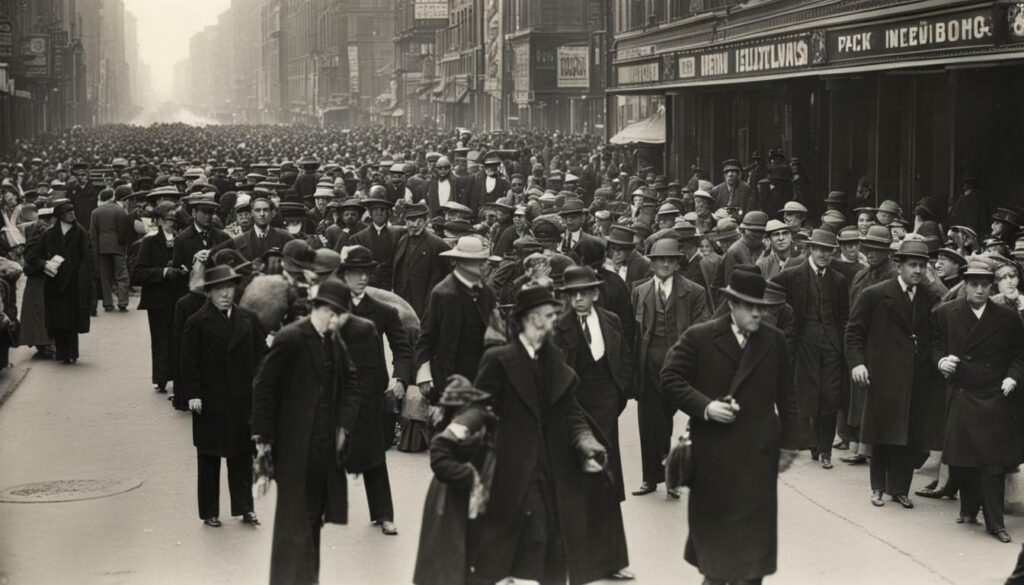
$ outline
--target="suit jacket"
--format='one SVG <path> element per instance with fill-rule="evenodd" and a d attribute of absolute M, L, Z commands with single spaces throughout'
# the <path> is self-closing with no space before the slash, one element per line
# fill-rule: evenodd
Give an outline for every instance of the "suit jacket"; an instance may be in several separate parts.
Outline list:
<path fill-rule="evenodd" d="M 732 198 L 730 203 L 730 192 L 727 183 L 723 182 L 713 187 L 710 194 L 714 197 L 716 204 L 716 208 L 719 208 L 728 206 L 741 208 L 745 214 L 745 212 L 761 208 L 757 201 L 756 191 L 747 183 L 740 181 L 732 193 Z"/>
<path fill-rule="evenodd" d="M 369 227 L 349 237 L 346 245 L 350 246 L 359 245 L 366 247 L 370 250 L 374 260 L 380 264 L 371 272 L 369 286 L 391 290 L 393 286 L 393 267 L 392 263 L 395 256 L 395 247 L 405 230 L 399 227 L 385 226 L 384 230 L 378 235 L 376 228 L 372 223 Z"/>
<path fill-rule="evenodd" d="M 421 185 L 421 191 L 417 200 L 425 200 L 428 206 L 430 213 L 430 217 L 436 216 L 440 211 L 440 202 L 438 192 L 438 178 L 434 177 Z M 465 187 L 465 179 L 451 175 L 449 180 L 451 184 L 451 188 L 449 197 L 449 201 L 463 202 L 463 191 Z"/>
<path fill-rule="evenodd" d="M 626 263 L 627 268 L 625 281 L 630 290 L 639 282 L 649 279 L 653 274 L 653 269 L 650 260 L 635 250 L 630 253 Z"/>
<path fill-rule="evenodd" d="M 777 485 L 779 448 L 798 449 L 800 442 L 800 428 L 791 362 L 783 332 L 765 323 L 749 337 L 745 349 L 741 349 L 731 329 L 729 315 L 690 327 L 668 353 L 661 374 L 661 391 L 667 401 L 690 416 L 694 480 L 690 492 L 689 536 L 684 557 L 704 574 L 728 581 L 750 579 L 774 573 L 776 566 L 777 528 Z M 711 400 L 731 394 L 742 408 L 734 423 L 726 424 L 705 420 L 704 412 Z"/>
<path fill-rule="evenodd" d="M 383 421 L 384 394 L 388 387 L 389 380 L 385 359 L 385 353 L 380 332 L 372 320 L 353 314 L 335 334 L 340 336 L 348 350 L 356 371 L 358 384 L 362 391 L 362 398 L 355 424 L 352 430 L 350 448 L 346 463 L 346 470 L 351 473 L 362 473 L 380 466 L 385 460 L 385 431 Z M 372 302 L 365 295 L 359 306 L 364 308 L 364 313 Z"/>
<path fill-rule="evenodd" d="M 787 303 L 793 307 L 795 318 L 795 327 L 798 338 L 805 332 L 806 316 L 812 311 L 808 303 L 808 295 L 811 275 L 810 260 L 806 260 L 798 266 L 785 269 L 771 281 L 782 285 L 787 290 Z M 835 315 L 836 338 L 840 341 L 840 351 L 845 334 L 845 330 L 849 312 L 849 294 L 845 278 L 833 268 L 829 267 L 822 285 L 822 294 L 831 295 L 831 302 Z"/>
<path fill-rule="evenodd" d="M 89 231 L 95 253 L 99 255 L 124 255 L 126 247 L 131 240 L 131 235 L 133 231 L 133 221 L 125 209 L 119 205 L 111 202 L 102 204 L 91 214 Z"/>
<path fill-rule="evenodd" d="M 394 291 L 411 305 L 420 319 L 424 318 L 428 298 L 432 290 L 450 272 L 450 263 L 446 257 L 441 257 L 440 253 L 449 250 L 450 246 L 439 237 L 425 230 L 419 238 L 414 238 L 407 232 L 401 236 L 396 245 L 393 265 Z"/>
<path fill-rule="evenodd" d="M 255 228 L 251 228 L 240 235 L 232 237 L 214 246 L 213 253 L 222 249 L 232 249 L 236 250 L 249 261 L 259 261 L 265 252 L 272 248 L 282 249 L 293 237 L 287 230 L 268 225 L 266 237 L 262 238 L 257 237 Z"/>
<path fill-rule="evenodd" d="M 201 250 L 213 249 L 216 245 L 231 239 L 226 232 L 212 227 L 207 230 L 207 235 L 205 240 L 196 229 L 195 224 L 189 226 L 179 233 L 175 243 L 172 261 L 173 266 L 182 267 L 191 272 L 194 255 Z M 212 253 L 207 263 L 212 262 Z"/>
<path fill-rule="evenodd" d="M 614 382 L 624 396 L 623 404 L 632 385 L 632 368 L 631 349 L 626 345 L 618 317 L 609 311 L 595 306 L 605 347 L 605 355 Z M 583 332 L 577 313 L 571 308 L 559 315 L 555 328 L 554 339 L 556 344 L 565 354 L 567 364 L 572 368 L 577 362 L 579 351 L 589 351 L 583 336 Z"/>
<path fill-rule="evenodd" d="M 460 202 L 469 207 L 476 213 L 483 204 L 493 202 L 507 193 L 510 187 L 509 181 L 499 174 L 495 176 L 495 185 L 492 191 L 487 192 L 486 187 L 486 180 L 487 176 L 485 171 L 481 170 L 477 174 L 467 177 L 466 184 L 462 192 L 462 198 Z"/>
<path fill-rule="evenodd" d="M 632 303 L 635 313 L 636 349 L 634 353 L 635 359 L 635 380 L 636 392 L 643 392 L 646 384 L 646 362 L 650 344 L 654 331 L 656 310 L 655 306 L 656 300 L 655 279 L 652 278 L 632 289 Z M 680 335 L 690 327 L 708 319 L 711 313 L 711 308 L 707 303 L 704 288 L 676 273 L 673 277 L 672 294 L 675 303 L 676 331 Z"/>
<path fill-rule="evenodd" d="M 155 233 L 144 237 L 141 241 L 138 256 L 132 269 L 132 282 L 141 286 L 141 296 L 138 306 L 138 310 L 159 309 L 168 310 L 173 312 L 178 300 L 188 292 L 188 275 L 179 274 L 170 279 L 165 277 L 164 269 L 172 267 L 173 248 L 167 247 L 167 239 L 161 229 Z"/>

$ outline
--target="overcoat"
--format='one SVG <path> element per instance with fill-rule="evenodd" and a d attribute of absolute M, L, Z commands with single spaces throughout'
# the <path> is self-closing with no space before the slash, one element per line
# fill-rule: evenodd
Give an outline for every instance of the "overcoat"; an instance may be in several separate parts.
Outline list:
<path fill-rule="evenodd" d="M 45 303 L 44 294 L 46 277 L 43 271 L 43 260 L 33 251 L 38 245 L 43 234 L 50 227 L 40 220 L 26 226 L 25 231 L 26 242 L 24 255 L 25 259 L 24 272 L 26 279 L 22 299 L 20 322 L 21 327 L 19 339 L 19 343 L 24 346 L 33 346 L 37 347 L 53 345 L 54 341 L 46 329 L 45 316 Z M 29 261 L 34 258 L 36 265 Z"/>
<path fill-rule="evenodd" d="M 283 327 L 274 338 L 253 384 L 252 433 L 271 445 L 278 491 L 276 506 L 271 564 L 271 581 L 276 584 L 302 582 L 310 572 L 307 562 L 309 549 L 319 545 L 311 540 L 315 530 L 309 524 L 306 482 L 308 456 L 313 423 L 321 389 L 328 389 L 332 394 L 334 409 L 333 428 L 345 428 L 351 437 L 362 396 L 354 365 L 343 342 L 335 335 L 332 362 L 338 364 L 331 379 L 325 379 L 322 339 L 307 317 Z M 325 523 L 347 524 L 347 481 L 344 469 L 333 464 L 329 466 Z"/>
<path fill-rule="evenodd" d="M 231 306 L 230 317 L 226 317 L 209 301 L 186 321 L 180 349 L 181 369 L 186 399 L 202 399 L 201 413 L 193 413 L 193 441 L 200 454 L 233 457 L 249 453 L 252 448 L 249 420 L 252 412 L 252 382 L 260 360 L 266 351 L 265 337 L 254 314 L 236 305 Z"/>
<path fill-rule="evenodd" d="M 419 317 L 423 318 L 429 296 L 433 288 L 450 272 L 450 263 L 448 258 L 440 256 L 441 252 L 448 251 L 450 247 L 444 240 L 425 230 L 421 236 L 414 238 L 407 231 L 396 243 L 393 265 L 394 291 L 411 305 Z"/>
<path fill-rule="evenodd" d="M 975 317 L 966 298 L 942 304 L 935 311 L 936 340 L 932 356 L 935 363 L 942 357 L 954 355 L 961 359 L 955 374 L 948 380 L 951 392 L 942 461 L 947 464 L 966 467 L 997 466 L 1012 467 L 1022 462 L 1022 448 L 1020 434 L 1021 418 L 1018 406 L 1024 381 L 1024 326 L 1015 312 L 990 301 L 979 319 Z M 1018 386 L 1009 397 L 1002 396 L 1001 383 L 1007 376 L 1017 381 Z"/>
<path fill-rule="evenodd" d="M 632 303 L 635 313 L 635 328 L 636 336 L 634 356 L 637 365 L 634 369 L 635 388 L 637 393 L 643 392 L 645 385 L 645 378 L 647 369 L 644 365 L 655 327 L 656 309 L 656 293 L 654 277 L 632 289 Z M 676 330 L 680 335 L 689 327 L 708 319 L 711 314 L 704 288 L 676 273 L 673 277 L 672 293 L 675 297 Z"/>
<path fill-rule="evenodd" d="M 780 449 L 798 449 L 801 440 L 796 395 L 785 336 L 778 328 L 764 324 L 750 336 L 745 349 L 741 349 L 731 329 L 731 315 L 690 327 L 668 353 L 661 374 L 661 390 L 676 407 L 687 413 L 690 417 L 694 476 L 688 503 L 690 531 L 684 557 L 704 575 L 720 581 L 755 579 L 775 572 L 777 551 L 777 480 Z M 725 424 L 704 420 L 704 412 L 711 399 L 732 395 L 742 408 L 733 423 Z"/>
<path fill-rule="evenodd" d="M 867 266 L 858 271 L 850 282 L 849 305 L 853 306 L 862 292 L 870 287 L 896 277 L 898 273 L 896 265 L 891 260 L 887 260 L 877 267 Z M 848 405 L 844 404 L 839 407 L 846 412 L 847 423 L 855 426 L 859 424 L 863 416 L 865 394 L 863 388 L 850 379 L 850 396 Z"/>
<path fill-rule="evenodd" d="M 172 405 L 176 410 L 187 411 L 187 393 L 180 369 L 180 344 L 184 334 L 185 324 L 190 317 L 201 309 L 206 302 L 206 296 L 200 292 L 190 291 L 179 299 L 174 308 L 174 339 L 171 345 L 171 370 L 175 383 Z"/>
<path fill-rule="evenodd" d="M 266 234 L 263 239 L 258 237 L 253 227 L 239 235 L 227 239 L 215 245 L 213 249 L 214 252 L 224 249 L 233 249 L 238 251 L 246 260 L 251 261 L 261 259 L 264 253 L 271 248 L 283 249 L 284 245 L 295 238 L 287 230 L 268 225 Z"/>
<path fill-rule="evenodd" d="M 932 345 L 930 319 L 931 312 L 939 299 L 924 286 L 918 286 L 912 304 L 896 277 L 864 289 L 853 306 L 845 334 L 846 358 L 850 370 L 861 365 L 867 366 L 870 385 L 863 389 L 864 405 L 862 418 L 852 423 L 860 426 L 860 440 L 871 445 L 924 445 L 934 433 L 934 427 L 941 424 L 944 411 L 945 394 L 941 378 L 931 356 Z"/>
<path fill-rule="evenodd" d="M 214 227 L 208 228 L 205 242 L 193 223 L 179 233 L 175 242 L 172 260 L 173 265 L 177 267 L 184 266 L 186 270 L 191 271 L 193 264 L 193 256 L 202 249 L 212 249 L 221 243 L 230 240 L 230 236 L 225 232 Z M 212 253 L 210 259 L 212 260 Z"/>
<path fill-rule="evenodd" d="M 379 263 L 370 273 L 369 286 L 391 290 L 393 286 L 393 260 L 395 256 L 397 242 L 405 232 L 404 228 L 387 225 L 379 233 L 375 225 L 371 224 L 368 228 L 350 236 L 346 245 L 360 245 L 370 249 L 373 259 Z"/>
<path fill-rule="evenodd" d="M 352 314 L 339 330 L 356 369 L 358 384 L 362 391 L 359 413 L 352 431 L 348 456 L 346 460 L 346 470 L 351 473 L 362 473 L 378 466 L 385 461 L 383 421 L 383 397 L 388 385 L 388 377 L 383 346 L 380 334 L 373 321 Z M 368 296 L 364 296 L 360 307 L 367 303 Z"/>
<path fill-rule="evenodd" d="M 633 318 L 633 308 L 631 304 L 631 292 L 623 280 L 615 272 L 603 266 L 595 268 L 597 275 L 603 282 L 599 289 L 599 296 L 596 305 L 613 313 L 619 320 L 621 326 L 624 345 L 631 353 L 634 349 L 635 335 L 635 322 Z"/>
<path fill-rule="evenodd" d="M 168 247 L 166 237 L 161 229 L 155 233 L 142 238 L 138 257 L 132 270 L 132 283 L 142 286 L 138 310 L 157 309 L 174 310 L 178 300 L 188 292 L 188 275 L 181 274 L 172 280 L 164 277 L 164 268 L 172 267 L 173 247 Z"/>
<path fill-rule="evenodd" d="M 602 436 L 591 430 L 586 415 L 575 399 L 578 376 L 566 365 L 564 354 L 551 343 L 545 343 L 537 355 L 546 369 L 539 378 L 546 382 L 546 401 L 539 402 L 532 372 L 533 364 L 521 341 L 517 340 L 488 350 L 483 357 L 474 386 L 490 395 L 489 399 L 499 420 L 497 431 L 496 465 L 488 508 L 479 520 L 479 532 L 471 570 L 477 577 L 494 582 L 509 576 L 521 524 L 521 513 L 533 472 L 539 464 L 539 450 L 546 447 L 557 517 L 566 559 L 569 584 L 577 585 L 604 578 L 629 565 L 620 514 L 609 514 L 608 510 L 617 509 L 617 496 L 607 474 L 585 474 L 577 447 L 588 435 Z"/>
<path fill-rule="evenodd" d="M 85 229 L 76 222 L 66 234 L 61 233 L 61 225 L 58 221 L 41 235 L 37 246 L 31 249 L 32 256 L 26 259 L 31 265 L 42 266 L 57 254 L 65 259 L 54 277 L 47 277 L 44 286 L 44 298 L 47 330 L 52 333 L 64 331 L 88 333 L 90 329 L 90 319 L 95 300 L 94 276 L 95 260 L 89 236 Z"/>

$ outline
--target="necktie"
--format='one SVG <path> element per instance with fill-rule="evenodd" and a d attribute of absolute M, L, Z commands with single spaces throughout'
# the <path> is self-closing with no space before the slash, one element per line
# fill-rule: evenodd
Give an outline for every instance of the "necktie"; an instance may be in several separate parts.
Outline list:
<path fill-rule="evenodd" d="M 227 311 L 221 311 L 221 312 L 225 319 L 229 319 L 229 312 Z"/>
<path fill-rule="evenodd" d="M 908 297 L 911 302 L 913 302 L 915 293 L 915 286 L 911 285 L 906 287 L 906 292 Z"/>
<path fill-rule="evenodd" d="M 589 346 L 592 342 L 592 335 L 589 328 L 587 321 L 588 315 L 583 315 L 585 316 L 580 316 L 580 319 L 584 337 Z"/>
<path fill-rule="evenodd" d="M 749 340 L 749 333 L 744 331 L 740 331 L 738 341 L 741 349 L 744 349 L 747 344 Z"/>

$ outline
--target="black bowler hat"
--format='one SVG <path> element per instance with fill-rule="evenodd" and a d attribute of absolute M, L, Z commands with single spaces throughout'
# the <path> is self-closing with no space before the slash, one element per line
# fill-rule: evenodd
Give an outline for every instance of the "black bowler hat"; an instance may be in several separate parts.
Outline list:
<path fill-rule="evenodd" d="M 557 289 L 560 292 L 569 292 L 579 290 L 585 290 L 597 288 L 603 283 L 597 276 L 594 270 L 588 266 L 573 266 L 565 269 L 563 275 L 563 286 Z"/>
<path fill-rule="evenodd" d="M 527 312 L 535 308 L 545 305 L 552 305 L 560 308 L 561 304 L 546 287 L 529 285 L 522 288 L 516 293 L 513 313 L 516 318 L 520 317 Z"/>
<path fill-rule="evenodd" d="M 371 251 L 362 245 L 343 248 L 340 268 L 341 270 L 358 269 L 374 269 L 379 263 L 373 259 Z"/>
<path fill-rule="evenodd" d="M 324 303 L 343 313 L 349 312 L 351 305 L 351 291 L 347 285 L 335 276 L 327 279 L 318 285 L 316 295 L 310 299 L 315 303 L 319 302 Z"/>
<path fill-rule="evenodd" d="M 758 273 L 742 270 L 734 270 L 730 276 L 729 285 L 722 291 L 732 299 L 756 305 L 767 306 L 780 303 L 774 300 L 765 300 L 765 294 L 767 287 L 767 283 L 763 276 Z"/>

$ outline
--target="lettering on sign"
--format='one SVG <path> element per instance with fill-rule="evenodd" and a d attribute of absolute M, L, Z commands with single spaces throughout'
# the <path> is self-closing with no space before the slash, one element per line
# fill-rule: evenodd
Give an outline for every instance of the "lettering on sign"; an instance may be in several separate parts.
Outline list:
<path fill-rule="evenodd" d="M 729 74 L 729 61 L 727 52 L 714 53 L 701 55 L 701 76 L 716 76 Z"/>
<path fill-rule="evenodd" d="M 683 79 L 692 78 L 696 76 L 696 58 L 692 56 L 687 57 L 682 57 L 678 59 L 678 78 Z"/>
<path fill-rule="evenodd" d="M 557 88 L 589 88 L 589 51 L 587 46 L 562 46 L 557 49 Z"/>
<path fill-rule="evenodd" d="M 736 49 L 736 73 L 755 73 L 765 71 L 803 67 L 808 65 L 808 44 L 804 39 Z"/>
<path fill-rule="evenodd" d="M 976 9 L 946 15 L 898 21 L 882 24 L 847 28 L 828 32 L 829 61 L 838 62 L 875 57 L 923 52 L 944 49 L 968 48 L 993 44 L 995 33 L 990 9 Z"/>
<path fill-rule="evenodd" d="M 416 0 L 414 7 L 414 20 L 435 20 L 439 19 L 448 20 L 448 6 L 447 2 L 434 0 Z"/>
<path fill-rule="evenodd" d="M 630 85 L 655 82 L 660 81 L 660 62 L 653 62 L 641 64 L 622 66 L 618 68 L 616 72 L 618 85 Z"/>

